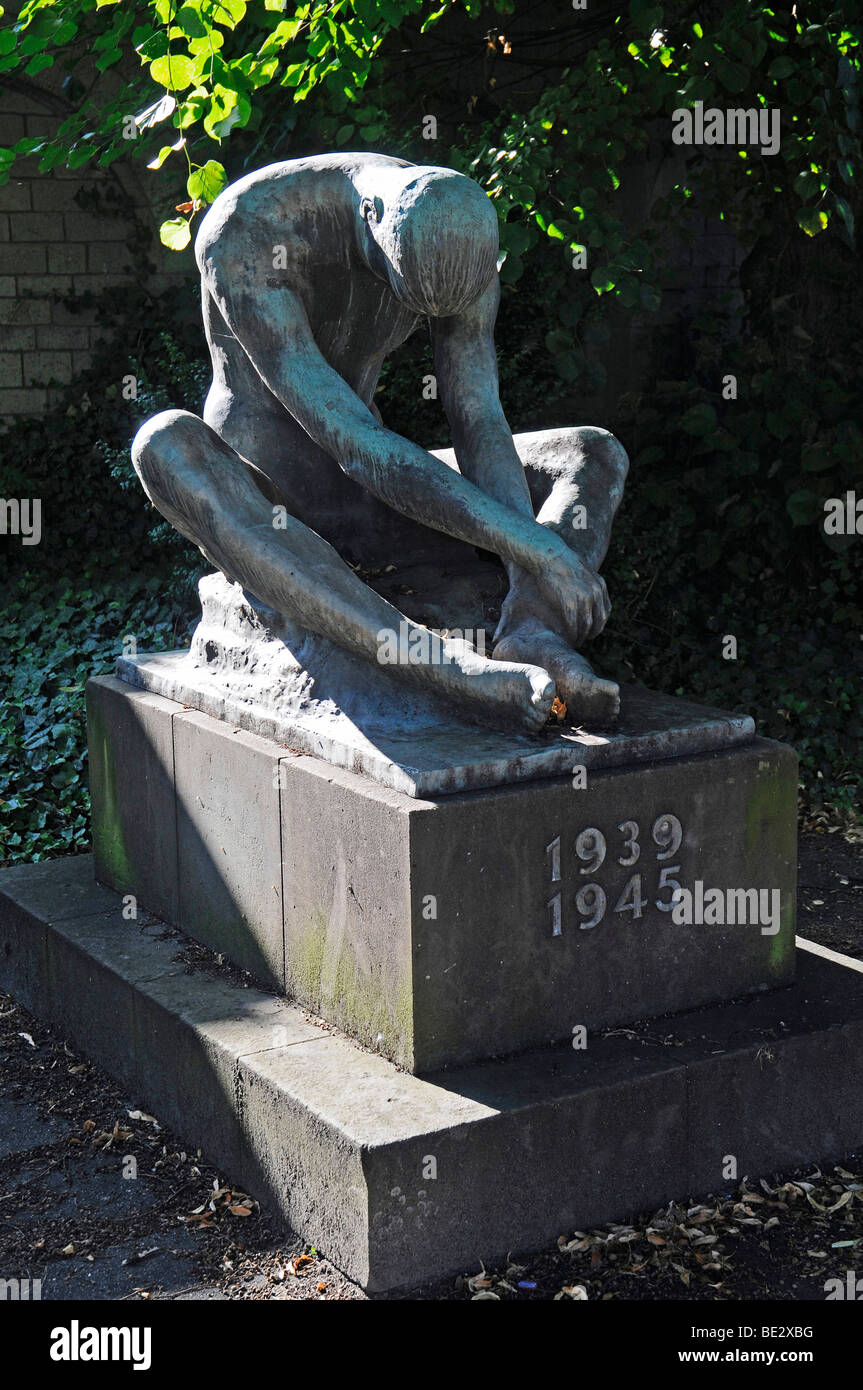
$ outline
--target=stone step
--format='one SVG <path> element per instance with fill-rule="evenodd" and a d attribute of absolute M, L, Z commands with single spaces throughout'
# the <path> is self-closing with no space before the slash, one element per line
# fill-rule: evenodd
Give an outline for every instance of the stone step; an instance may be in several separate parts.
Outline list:
<path fill-rule="evenodd" d="M 563 1045 L 419 1078 L 311 1022 L 303 1010 L 283 999 L 201 974 L 185 974 L 174 943 L 124 917 L 120 898 L 94 882 L 92 860 L 86 855 L 0 871 L 0 981 L 21 1003 L 118 1078 L 147 1109 L 370 1291 L 407 1287 L 545 1244 L 559 1235 L 728 1188 L 729 1158 L 739 1178 L 842 1157 L 863 1143 L 863 964 L 801 940 L 796 983 L 788 988 L 589 1038 L 585 1050 Z"/>

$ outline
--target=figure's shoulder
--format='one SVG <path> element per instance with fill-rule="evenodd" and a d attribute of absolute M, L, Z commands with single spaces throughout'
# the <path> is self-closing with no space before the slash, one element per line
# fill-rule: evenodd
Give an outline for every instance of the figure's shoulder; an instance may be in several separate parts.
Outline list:
<path fill-rule="evenodd" d="M 374 164 L 405 165 L 406 161 L 363 152 L 343 153 L 339 152 L 277 162 L 260 168 L 232 182 L 216 199 L 204 218 L 195 241 L 196 257 L 200 266 L 218 244 L 229 247 L 276 238 L 281 243 L 308 246 L 327 231 L 336 231 L 341 224 L 348 225 L 355 212 L 356 180 Z"/>

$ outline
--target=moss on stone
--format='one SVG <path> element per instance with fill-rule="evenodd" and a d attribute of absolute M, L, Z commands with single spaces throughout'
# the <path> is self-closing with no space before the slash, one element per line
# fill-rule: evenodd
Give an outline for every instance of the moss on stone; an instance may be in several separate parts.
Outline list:
<path fill-rule="evenodd" d="M 97 869 L 108 878 L 115 889 L 131 891 L 134 880 L 133 867 L 125 841 L 118 776 L 113 754 L 113 740 L 95 703 L 91 701 L 88 711 L 88 741 L 91 772 L 92 829 Z M 95 768 L 100 769 L 101 776 L 98 795 L 92 795 Z"/>
<path fill-rule="evenodd" d="M 770 848 L 770 860 L 781 863 L 794 859 L 796 852 L 796 785 L 788 778 L 785 758 L 759 767 L 747 799 L 744 849 L 746 882 L 757 886 L 765 861 L 765 842 Z M 786 891 L 782 894 L 780 930 L 769 939 L 768 969 L 776 975 L 783 974 L 789 957 L 795 951 L 795 934 L 796 904 L 795 895 Z M 787 802 L 789 795 L 792 799 L 790 813 Z"/>
<path fill-rule="evenodd" d="M 288 990 L 323 1016 L 361 1041 L 404 1065 L 413 1064 L 413 1004 L 410 980 L 400 982 L 389 999 L 381 973 L 367 974 L 358 970 L 350 942 L 343 938 L 337 951 L 328 941 L 327 921 L 322 912 L 316 911 L 312 915 L 304 931 L 288 944 L 286 965 Z"/>

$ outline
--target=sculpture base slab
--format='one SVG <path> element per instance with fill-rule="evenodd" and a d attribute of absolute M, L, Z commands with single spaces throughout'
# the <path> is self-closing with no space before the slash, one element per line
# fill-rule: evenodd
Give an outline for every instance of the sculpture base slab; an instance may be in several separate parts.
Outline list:
<path fill-rule="evenodd" d="M 89 763 L 97 878 L 248 969 L 269 988 L 299 1000 L 347 1033 L 416 1073 L 561 1041 L 577 1027 L 606 1027 L 788 984 L 794 965 L 797 757 L 784 745 L 759 739 L 716 753 L 588 773 L 586 786 L 568 776 L 422 800 L 388 788 L 117 680 L 101 677 L 88 683 Z M 675 925 L 670 908 L 676 884 L 696 893 L 699 882 L 710 890 L 751 892 L 776 913 L 773 922 L 743 921 L 740 909 L 719 924 Z"/>
<path fill-rule="evenodd" d="M 583 1052 L 564 1045 L 421 1079 L 311 1024 L 301 1010 L 283 1000 L 200 974 L 184 975 L 175 943 L 158 939 L 160 927 L 123 920 L 120 898 L 94 883 L 92 861 L 85 856 L 0 871 L 0 985 L 121 1081 L 133 1099 L 195 1148 L 370 1291 L 406 1288 L 550 1243 L 560 1235 L 725 1189 L 728 1154 L 749 1178 L 845 1156 L 863 1144 L 863 964 L 802 941 L 795 986 L 746 1001 L 714 1006 L 608 1036 L 592 1035 Z"/>
<path fill-rule="evenodd" d="M 364 661 L 265 607 L 219 573 L 200 580 L 202 616 L 189 651 L 121 657 L 116 674 L 129 684 L 223 720 L 227 724 L 352 771 L 414 797 L 428 797 L 569 774 L 576 764 L 595 769 L 707 752 L 744 743 L 754 736 L 753 720 L 630 686 L 621 690 L 621 716 L 612 729 L 588 731 L 561 726 L 534 737 L 484 728 L 462 719 L 440 701 L 400 680 L 391 668 Z"/>
<path fill-rule="evenodd" d="M 324 717 L 318 712 L 281 718 L 227 696 L 202 680 L 194 680 L 186 651 L 119 659 L 117 675 L 129 684 L 222 719 L 226 723 L 352 771 L 413 797 L 425 797 L 501 786 L 571 773 L 576 765 L 597 769 L 718 750 L 750 741 L 754 734 L 753 720 L 636 687 L 621 687 L 621 714 L 613 729 L 606 732 L 554 728 L 536 737 L 480 728 L 448 714 L 444 723 L 419 723 L 407 730 L 381 723 L 359 727 L 341 712 Z"/>

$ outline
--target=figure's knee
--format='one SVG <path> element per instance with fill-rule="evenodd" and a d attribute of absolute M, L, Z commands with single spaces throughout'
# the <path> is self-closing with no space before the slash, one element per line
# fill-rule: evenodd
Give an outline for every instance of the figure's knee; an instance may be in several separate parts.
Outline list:
<path fill-rule="evenodd" d="M 161 412 L 144 423 L 135 435 L 131 448 L 132 460 L 139 475 L 156 467 L 169 467 L 172 461 L 198 439 L 202 432 L 208 432 L 207 427 L 200 418 L 187 411 L 175 409 Z"/>
<path fill-rule="evenodd" d="M 590 425 L 546 430 L 532 434 L 515 436 L 515 442 L 525 467 L 534 502 L 544 500 L 550 489 L 575 486 L 581 489 L 593 480 L 618 495 L 622 492 L 629 466 L 628 454 L 618 439 L 608 430 Z"/>
<path fill-rule="evenodd" d="M 212 493 L 216 470 L 236 463 L 236 456 L 230 448 L 201 418 L 185 410 L 168 410 L 156 415 L 141 426 L 132 443 L 131 454 L 135 470 L 147 496 L 176 525 L 173 513 L 176 509 L 187 510 L 191 499 Z"/>
<path fill-rule="evenodd" d="M 610 485 L 622 489 L 629 470 L 629 459 L 626 450 L 617 438 L 609 431 L 600 427 L 584 426 L 573 429 L 574 453 L 580 463 L 587 463 L 592 471 L 601 472 Z"/>

